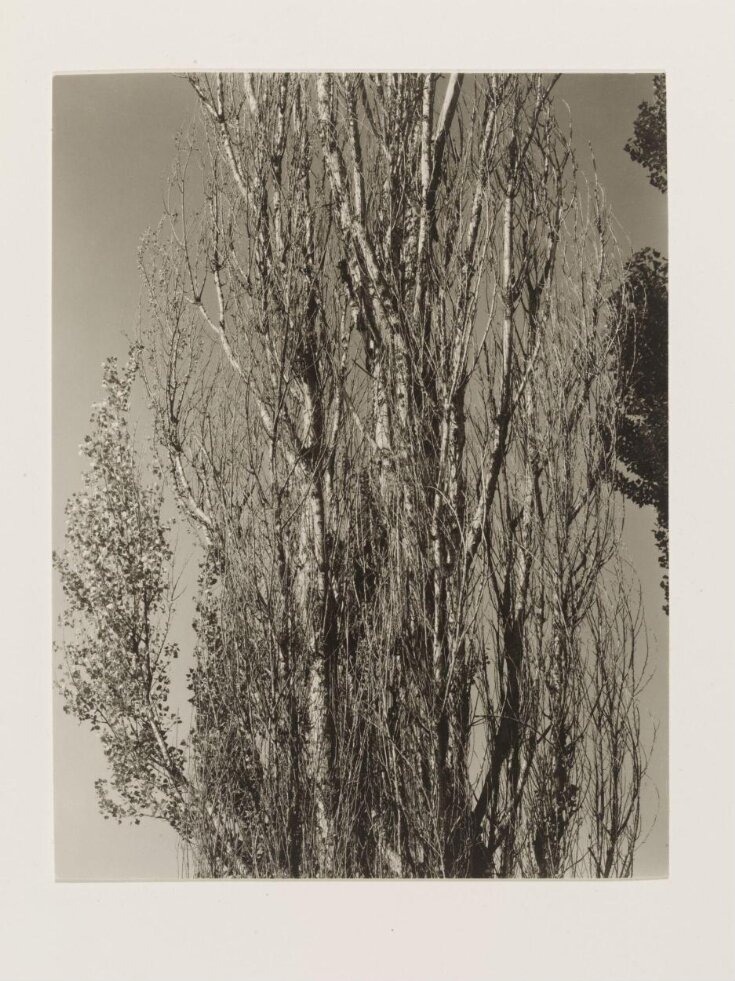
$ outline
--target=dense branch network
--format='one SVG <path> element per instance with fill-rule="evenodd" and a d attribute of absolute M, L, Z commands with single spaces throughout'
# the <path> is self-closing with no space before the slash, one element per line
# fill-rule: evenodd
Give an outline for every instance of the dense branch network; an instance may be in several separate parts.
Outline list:
<path fill-rule="evenodd" d="M 646 766 L 637 701 L 646 673 L 639 646 L 641 617 L 620 562 L 616 438 L 622 396 L 616 370 L 621 342 L 620 271 L 601 189 L 580 180 L 569 140 L 554 118 L 553 78 L 534 76 L 355 75 L 191 76 L 202 111 L 200 125 L 180 142 L 165 216 L 140 248 L 147 307 L 140 344 L 157 437 L 181 515 L 200 534 L 202 555 L 190 685 L 195 721 L 184 746 L 173 746 L 161 703 L 148 712 L 144 695 L 117 707 L 130 771 L 154 774 L 139 792 L 140 806 L 169 814 L 203 874 L 269 876 L 629 876 L 641 828 L 640 793 Z M 72 673 L 88 672 L 89 705 L 115 682 L 127 693 L 134 682 L 111 675 L 138 657 L 135 637 L 119 631 L 111 654 L 102 641 L 114 622 L 95 599 L 82 601 L 71 586 L 96 544 L 73 537 L 61 573 L 78 616 L 102 623 L 83 655 L 71 649 Z M 160 586 L 143 619 L 169 616 Z M 137 571 L 116 571 L 120 592 L 137 589 Z M 83 708 L 69 696 L 77 715 L 97 719 L 97 707 Z M 116 787 L 131 802 L 130 784 L 121 770 Z M 140 487 L 132 467 L 125 484 Z"/>

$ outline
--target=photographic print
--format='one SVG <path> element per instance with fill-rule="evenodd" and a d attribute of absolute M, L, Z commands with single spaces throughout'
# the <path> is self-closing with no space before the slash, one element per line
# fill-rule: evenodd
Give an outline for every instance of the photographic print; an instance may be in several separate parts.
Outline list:
<path fill-rule="evenodd" d="M 446 74 L 67 74 L 54 78 L 53 226 L 54 721 L 56 874 L 62 880 L 215 878 L 660 878 L 668 873 L 668 317 L 666 87 L 664 74 Z"/>

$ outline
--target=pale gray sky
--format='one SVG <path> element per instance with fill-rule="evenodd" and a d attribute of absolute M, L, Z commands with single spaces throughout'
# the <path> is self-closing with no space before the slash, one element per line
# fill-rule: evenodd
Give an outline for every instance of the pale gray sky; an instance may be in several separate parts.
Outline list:
<path fill-rule="evenodd" d="M 63 510 L 66 499 L 80 486 L 81 461 L 77 448 L 87 428 L 91 403 L 100 397 L 101 362 L 110 354 L 124 355 L 135 328 L 139 290 L 136 250 L 142 232 L 160 218 L 166 177 L 174 154 L 173 136 L 195 115 L 196 107 L 188 84 L 172 75 L 116 75 L 57 76 L 54 86 L 53 251 L 53 495 L 54 548 L 63 546 Z M 179 877 L 180 867 L 176 836 L 161 822 L 150 821 L 134 828 L 103 820 L 98 813 L 93 781 L 104 774 L 104 757 L 94 736 L 63 713 L 55 696 L 54 727 L 56 870 L 58 879 L 154 879 Z M 623 152 L 641 100 L 652 96 L 651 75 L 565 75 L 557 86 L 557 100 L 569 103 L 579 151 L 592 144 L 598 173 L 618 221 L 620 243 L 635 249 L 648 245 L 666 253 L 666 198 L 649 185 L 645 171 Z M 642 583 L 654 678 L 644 698 L 643 715 L 660 723 L 644 800 L 645 820 L 650 821 L 658 808 L 656 825 L 640 852 L 636 875 L 666 874 L 668 837 L 668 737 L 667 733 L 668 623 L 661 610 L 660 575 L 651 530 L 652 514 L 627 506 L 625 539 L 630 558 Z"/>

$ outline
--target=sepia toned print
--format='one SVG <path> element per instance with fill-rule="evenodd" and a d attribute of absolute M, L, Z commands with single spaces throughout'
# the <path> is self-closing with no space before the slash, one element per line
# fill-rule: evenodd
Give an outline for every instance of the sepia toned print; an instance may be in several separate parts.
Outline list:
<path fill-rule="evenodd" d="M 107 823 L 110 848 L 161 823 L 180 875 L 210 877 L 563 877 L 620 878 L 645 873 L 666 874 L 666 617 L 668 610 L 668 433 L 665 82 L 659 76 L 464 75 L 456 74 L 119 76 L 57 79 L 55 159 L 55 409 L 57 422 L 79 393 L 59 383 L 77 300 L 70 200 L 76 168 L 91 165 L 58 150 L 86 112 L 86 129 L 112 129 L 103 109 L 123 99 L 149 116 L 124 120 L 165 134 L 173 163 L 162 195 L 159 172 L 141 165 L 138 240 L 126 254 L 136 269 L 123 323 L 99 329 L 108 343 L 87 428 L 67 434 L 83 455 L 55 460 L 56 492 L 67 504 L 57 537 L 57 700 L 69 718 L 57 723 L 57 831 L 71 802 L 72 770 L 97 794 L 84 820 Z M 631 116 L 603 100 L 592 111 L 628 128 L 601 156 L 575 124 L 575 101 L 586 118 L 599 92 L 636 92 Z M 70 719 L 96 754 L 88 773 L 66 749 Z M 109 190 L 87 200 L 90 210 L 139 208 Z M 136 875 L 167 877 L 155 859 Z"/>

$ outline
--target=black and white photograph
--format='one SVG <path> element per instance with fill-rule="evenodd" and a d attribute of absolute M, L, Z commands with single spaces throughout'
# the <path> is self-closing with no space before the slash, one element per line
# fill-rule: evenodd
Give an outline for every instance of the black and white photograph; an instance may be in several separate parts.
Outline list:
<path fill-rule="evenodd" d="M 2 671 L 0 743 L 0 981 L 732 981 L 735 977 L 735 664 L 731 613 L 735 591 L 735 292 L 735 132 L 732 91 L 735 8 L 728 0 L 566 0 L 562 3 L 417 0 L 94 0 L 7 0 L 0 15 L 2 354 L 0 369 Z"/>
<path fill-rule="evenodd" d="M 68 74 L 54 79 L 53 317 L 56 640 L 56 867 L 59 878 L 620 878 L 667 875 L 668 327 L 666 87 L 665 74 L 353 73 Z"/>

